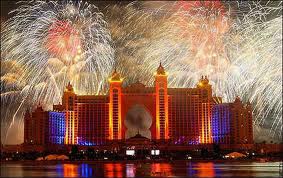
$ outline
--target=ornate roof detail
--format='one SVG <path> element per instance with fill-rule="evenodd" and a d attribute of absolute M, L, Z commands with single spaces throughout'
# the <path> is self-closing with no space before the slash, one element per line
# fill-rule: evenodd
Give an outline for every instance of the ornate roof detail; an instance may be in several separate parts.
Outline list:
<path fill-rule="evenodd" d="M 197 85 L 198 87 L 207 86 L 209 83 L 208 77 L 206 76 L 202 76 Z"/>
<path fill-rule="evenodd" d="M 73 87 L 69 81 L 68 84 L 66 87 L 66 91 L 74 92 L 72 91 L 74 91 Z"/>
<path fill-rule="evenodd" d="M 111 76 L 111 81 L 121 81 L 121 79 L 120 74 L 116 71 L 116 67 L 115 69 Z"/>
<path fill-rule="evenodd" d="M 165 69 L 164 68 L 161 63 L 160 61 L 160 64 L 158 68 L 157 69 L 157 74 L 160 75 L 166 75 Z"/>
<path fill-rule="evenodd" d="M 203 84 L 207 85 L 208 83 L 209 85 L 209 81 L 206 75 L 203 80 L 202 79 Z"/>
<path fill-rule="evenodd" d="M 238 96 L 236 96 L 234 103 L 240 103 L 241 101 L 240 97 Z"/>

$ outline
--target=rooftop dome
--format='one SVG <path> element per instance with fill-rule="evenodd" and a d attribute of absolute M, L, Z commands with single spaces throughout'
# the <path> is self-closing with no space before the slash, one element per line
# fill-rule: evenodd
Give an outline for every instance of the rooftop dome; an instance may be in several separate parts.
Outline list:
<path fill-rule="evenodd" d="M 199 87 L 207 86 L 209 83 L 209 81 L 206 75 L 205 77 L 203 76 L 202 76 L 197 85 Z"/>

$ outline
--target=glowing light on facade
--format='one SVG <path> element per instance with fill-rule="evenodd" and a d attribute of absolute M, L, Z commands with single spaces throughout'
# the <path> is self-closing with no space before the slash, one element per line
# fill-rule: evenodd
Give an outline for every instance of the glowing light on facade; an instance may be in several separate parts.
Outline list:
<path fill-rule="evenodd" d="M 109 94 L 110 101 L 109 104 L 109 138 L 112 139 L 122 139 L 122 128 L 121 109 L 121 87 L 123 79 L 121 78 L 120 77 L 119 73 L 115 70 L 110 79 L 109 80 L 110 85 Z"/>
<path fill-rule="evenodd" d="M 201 113 L 202 111 L 201 116 L 201 139 L 200 143 L 204 143 L 206 144 L 208 143 L 212 143 L 212 139 L 211 128 L 211 108 L 210 103 L 202 103 L 201 108 L 202 106 Z"/>
<path fill-rule="evenodd" d="M 1 78 L 4 86 L 1 90 L 2 105 L 6 106 L 1 117 L 6 126 L 1 134 L 6 136 L 16 118 L 20 120 L 24 117 L 12 117 L 16 115 L 23 116 L 22 112 L 39 102 L 49 107 L 62 98 L 62 89 L 69 80 L 73 83 L 79 94 L 87 94 L 102 93 L 101 89 L 108 91 L 105 80 L 99 80 L 109 75 L 114 63 L 118 64 L 125 73 L 135 79 L 139 77 L 141 81 L 150 84 L 153 80 L 149 78 L 155 69 L 157 63 L 161 60 L 166 64 L 171 75 L 169 79 L 171 87 L 192 87 L 198 79 L 199 75 L 207 74 L 214 85 L 216 94 L 223 95 L 224 101 L 231 102 L 238 93 L 244 99 L 249 98 L 254 107 L 255 125 L 269 128 L 271 136 L 282 136 L 282 98 L 278 97 L 282 92 L 282 2 L 276 3 L 272 1 L 261 2 L 257 1 L 242 2 L 228 1 L 179 1 L 166 5 L 166 9 L 161 8 L 148 10 L 134 8 L 137 4 L 132 2 L 126 6 L 110 5 L 104 15 L 93 5 L 79 1 L 24 1 L 14 12 L 13 17 L 3 24 L 3 33 L 1 41 L 2 63 L 8 70 L 1 72 Z M 26 103 L 28 98 L 32 98 L 32 105 L 17 103 L 23 98 L 22 103 Z M 115 50 L 115 57 L 111 44 L 119 44 Z M 156 14 L 160 15 L 167 14 L 161 18 L 155 18 Z M 80 50 L 76 50 L 76 45 L 81 46 Z M 52 44 L 48 39 L 52 39 L 56 44 Z M 127 51 L 131 51 L 129 56 L 125 56 Z M 75 54 L 81 51 L 80 58 Z M 68 55 L 64 56 L 66 50 Z"/>
<path fill-rule="evenodd" d="M 196 88 L 168 88 L 167 83 L 167 74 L 160 63 L 155 76 L 155 85 L 152 87 L 148 87 L 138 82 L 126 87 L 122 86 L 123 79 L 121 78 L 119 73 L 115 70 L 109 80 L 110 89 L 108 95 L 77 95 L 74 91 L 72 85 L 69 83 L 64 92 L 62 104 L 54 105 L 54 109 L 58 112 L 49 112 L 48 118 L 50 118 L 49 126 L 46 127 L 50 129 L 48 137 L 50 143 L 63 144 L 76 144 L 86 146 L 102 145 L 111 140 L 116 140 L 141 138 L 145 138 L 146 134 L 150 131 L 150 139 L 163 140 L 172 140 L 174 144 L 195 144 L 228 143 L 253 143 L 251 104 L 244 105 L 238 96 L 233 103 L 221 103 L 221 98 L 216 96 L 212 96 L 212 88 L 207 77 L 202 77 L 198 83 Z M 25 132 L 26 143 L 30 143 L 29 139 L 39 143 L 44 143 L 40 139 L 36 140 L 37 135 L 30 135 L 30 129 L 33 129 L 30 123 L 37 122 L 45 122 L 46 112 L 40 107 L 31 114 L 25 114 L 27 126 Z M 126 120 L 128 114 L 132 108 L 138 106 L 139 109 L 146 110 L 146 115 L 141 115 L 137 112 L 133 113 L 136 117 Z M 131 123 L 127 129 L 138 129 L 136 136 L 126 137 L 125 127 L 126 121 Z M 148 130 L 140 130 L 135 124 L 146 126 Z M 152 117 L 152 121 L 146 122 L 143 121 L 144 117 Z M 44 126 L 38 134 L 45 133 Z"/>
<path fill-rule="evenodd" d="M 49 123 L 48 121 L 49 127 L 49 142 L 53 144 L 64 144 L 65 137 L 66 131 L 66 124 L 65 113 L 59 112 L 49 112 Z"/>
<path fill-rule="evenodd" d="M 76 119 L 74 111 L 66 111 L 66 131 L 65 144 L 77 144 L 77 119 Z"/>
<path fill-rule="evenodd" d="M 155 83 L 156 103 L 156 138 L 159 139 L 168 139 L 169 137 L 169 129 L 168 122 L 169 124 L 168 117 L 168 105 L 167 78 L 167 74 L 161 64 L 161 62 L 155 74 Z"/>

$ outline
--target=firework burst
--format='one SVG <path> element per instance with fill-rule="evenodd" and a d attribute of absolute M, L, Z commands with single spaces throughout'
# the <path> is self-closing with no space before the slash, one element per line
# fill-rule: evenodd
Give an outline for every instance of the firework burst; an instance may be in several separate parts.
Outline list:
<path fill-rule="evenodd" d="M 208 75 L 214 89 L 216 95 L 222 96 L 225 102 L 233 102 L 237 94 L 247 102 L 248 100 L 254 105 L 254 121 L 255 125 L 265 127 L 270 129 L 270 135 L 274 137 L 280 138 L 282 130 L 282 98 L 280 96 L 282 91 L 282 26 L 281 3 L 271 6 L 268 1 L 263 4 L 259 2 L 236 4 L 229 3 L 225 4 L 218 2 L 177 2 L 172 6 L 173 12 L 166 22 L 159 29 L 154 36 L 155 39 L 145 48 L 145 63 L 152 64 L 149 70 L 153 71 L 159 60 L 165 64 L 170 74 L 169 79 L 171 87 L 194 87 L 201 75 Z M 272 19 L 267 19 L 270 14 L 274 16 Z"/>
<path fill-rule="evenodd" d="M 60 101 L 63 88 L 70 80 L 79 94 L 93 94 L 107 91 L 106 82 L 114 63 L 126 78 L 124 84 L 138 80 L 148 85 L 154 83 L 152 75 L 161 60 L 169 74 L 170 87 L 195 87 L 200 75 L 208 75 L 216 95 L 222 96 L 225 102 L 232 102 L 238 94 L 245 101 L 250 101 L 253 106 L 254 124 L 261 127 L 268 128 L 271 136 L 281 136 L 282 128 L 282 67 L 282 9 L 281 2 L 274 5 L 270 2 L 213 2 L 193 1 L 167 2 L 157 8 L 150 8 L 142 6 L 137 2 L 126 5 L 110 5 L 103 9 L 105 17 L 99 12 L 95 6 L 80 2 L 75 4 L 71 1 L 59 2 L 48 2 L 36 1 L 19 7 L 14 11 L 15 16 L 7 21 L 4 26 L 2 45 L 1 84 L 1 100 L 7 107 L 1 109 L 1 117 L 7 119 L 21 118 L 25 109 L 22 105 L 23 101 L 30 101 L 27 105 L 33 105 L 39 102 L 50 106 Z M 5 122 L 6 126 L 11 126 L 10 122 Z M 115 48 L 115 62 L 114 53 L 112 47 Z"/>
<path fill-rule="evenodd" d="M 3 26 L 1 45 L 3 67 L 10 66 L 9 70 L 3 69 L 1 76 L 1 102 L 7 104 L 7 97 L 16 97 L 1 113 L 1 117 L 4 125 L 12 116 L 12 124 L 17 116 L 22 118 L 23 113 L 27 106 L 33 107 L 36 104 L 40 103 L 47 108 L 51 109 L 52 104 L 61 100 L 61 96 L 64 88 L 69 81 L 73 84 L 77 92 L 83 94 L 96 94 L 102 92 L 101 88 L 107 84 L 105 76 L 107 76 L 111 70 L 114 63 L 114 51 L 111 44 L 111 37 L 106 23 L 103 18 L 103 15 L 96 6 L 79 1 L 80 2 L 66 1 L 62 2 L 48 1 L 32 1 L 21 4 L 17 9 L 12 12 L 14 16 L 6 22 Z M 2 129 L 2 133 L 6 133 L 7 129 Z M 12 108 L 16 108 L 16 110 L 8 108 L 10 104 Z M 17 86 L 16 88 L 7 86 Z"/>
<path fill-rule="evenodd" d="M 117 45 L 116 52 L 118 68 L 128 77 L 126 81 L 139 80 L 149 85 L 153 83 L 152 75 L 161 60 L 169 73 L 170 87 L 195 87 L 201 75 L 208 75 L 216 95 L 222 96 L 225 102 L 233 102 L 238 94 L 245 102 L 250 101 L 253 105 L 254 125 L 269 128 L 271 137 L 280 139 L 282 128 L 282 98 L 278 97 L 282 92 L 282 33 L 281 16 L 282 8 L 280 2 L 275 5 L 268 2 L 231 2 L 223 3 L 219 1 L 215 2 L 206 2 L 192 1 L 190 2 L 178 2 L 156 9 L 133 9 L 134 3 L 122 8 L 125 15 L 118 24 L 113 22 L 113 18 L 106 15 L 107 20 L 113 25 L 111 33 L 114 34 L 114 41 Z M 261 132 L 256 130 L 256 134 Z M 268 17 L 272 14 L 272 18 Z"/>

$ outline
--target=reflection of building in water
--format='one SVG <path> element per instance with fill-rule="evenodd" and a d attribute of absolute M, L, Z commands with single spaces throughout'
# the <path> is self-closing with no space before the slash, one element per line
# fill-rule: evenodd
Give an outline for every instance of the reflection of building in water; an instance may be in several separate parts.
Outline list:
<path fill-rule="evenodd" d="M 121 163 L 105 163 L 104 166 L 104 177 L 123 177 L 123 168 Z"/>
<path fill-rule="evenodd" d="M 78 171 L 78 165 L 72 164 L 63 164 L 63 173 L 64 173 L 63 177 L 75 177 L 79 176 Z"/>
<path fill-rule="evenodd" d="M 136 168 L 134 164 L 126 164 L 126 177 L 135 177 L 136 175 Z"/>
<path fill-rule="evenodd" d="M 167 163 L 152 163 L 151 166 L 151 175 L 149 176 L 164 177 L 171 177 L 175 175 L 172 175 L 172 169 L 171 164 Z"/>
<path fill-rule="evenodd" d="M 196 166 L 195 164 L 197 171 L 197 177 L 215 177 L 215 174 L 214 163 L 196 163 Z"/>
<path fill-rule="evenodd" d="M 134 136 L 138 133 L 144 137 L 154 140 L 170 140 L 176 144 L 183 143 L 189 144 L 212 143 L 224 143 L 228 144 L 239 143 L 253 143 L 252 120 L 251 108 L 250 104 L 244 105 L 237 96 L 234 103 L 223 103 L 220 97 L 212 96 L 212 88 L 207 77 L 201 77 L 195 88 L 168 88 L 167 81 L 167 74 L 161 63 L 155 74 L 155 81 L 153 86 L 148 87 L 139 82 L 134 83 L 128 86 L 122 86 L 123 79 L 117 71 L 115 70 L 109 79 L 109 91 L 108 95 L 80 95 L 76 94 L 70 82 L 63 93 L 62 104 L 54 105 L 53 111 L 45 111 L 38 109 L 31 113 L 27 112 L 25 118 L 25 143 L 32 144 L 61 144 L 72 145 L 74 144 L 92 146 L 90 145 L 102 145 L 111 140 L 122 140 L 130 138 Z"/>

